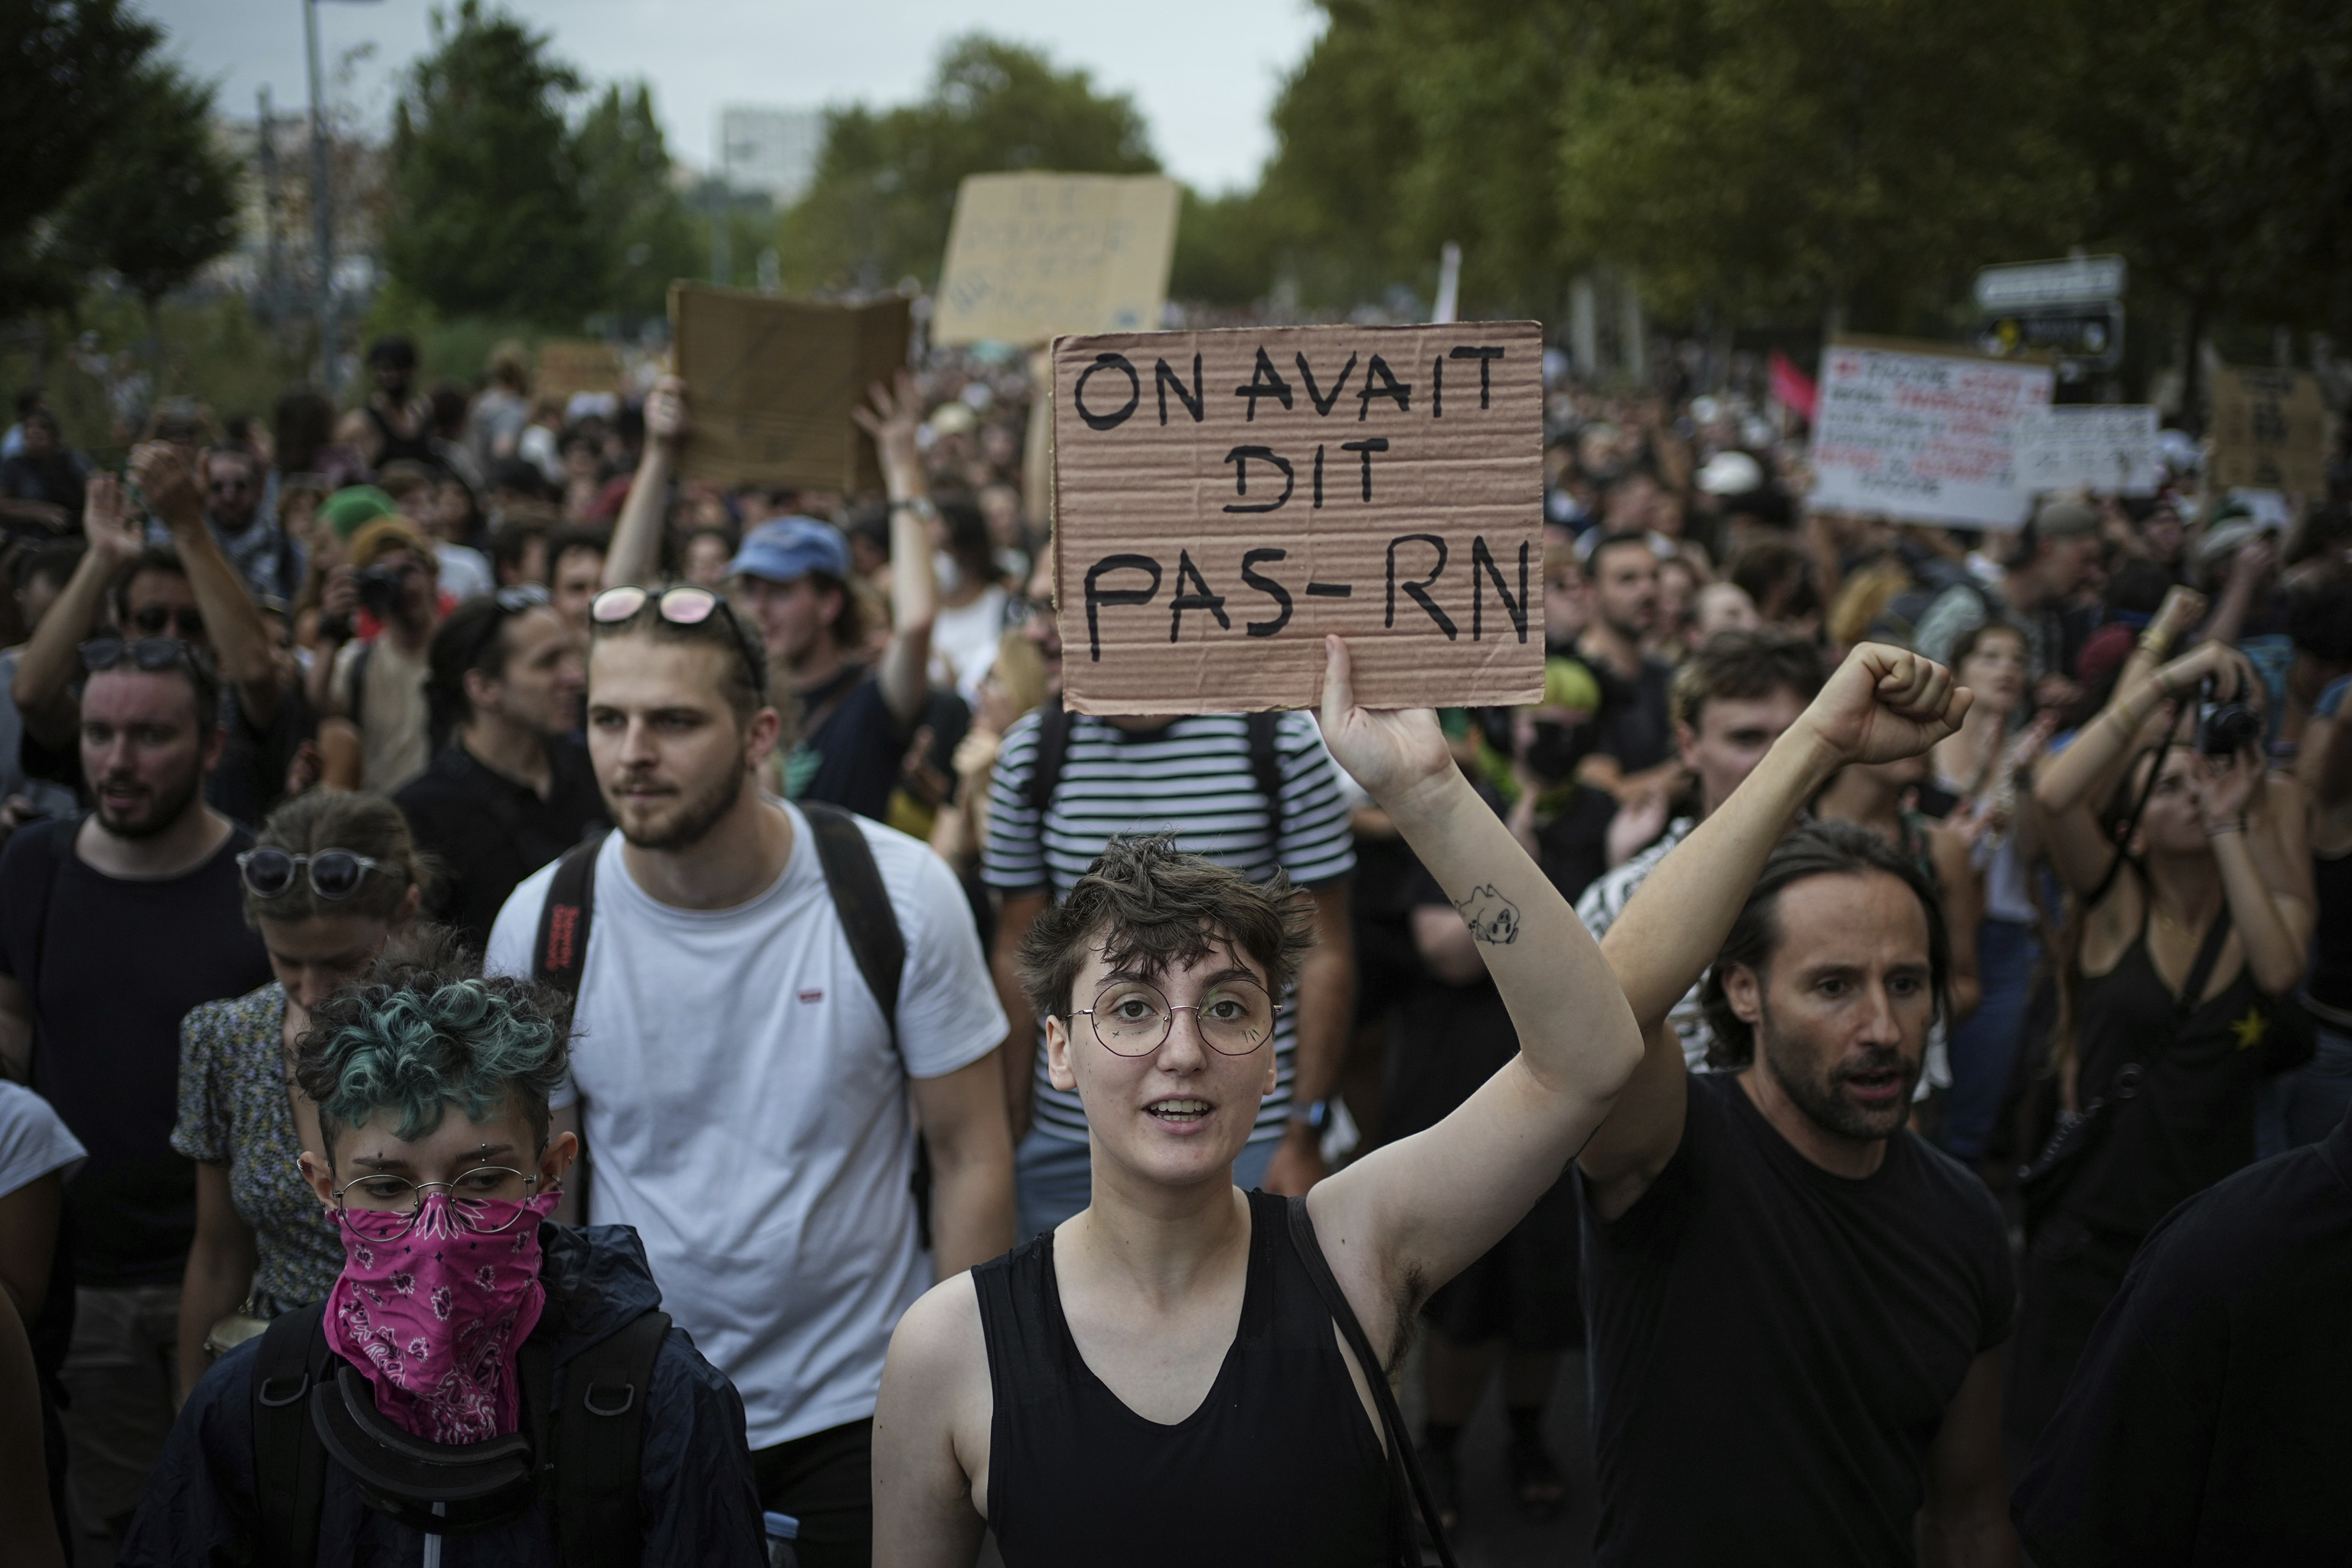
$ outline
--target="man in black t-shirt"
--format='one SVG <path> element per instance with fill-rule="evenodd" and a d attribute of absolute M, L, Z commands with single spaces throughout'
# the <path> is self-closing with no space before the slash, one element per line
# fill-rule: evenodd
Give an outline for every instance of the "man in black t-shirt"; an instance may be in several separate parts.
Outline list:
<path fill-rule="evenodd" d="M 528 585 L 503 589 L 460 605 L 437 628 L 430 648 L 428 692 L 436 718 L 456 718 L 458 728 L 429 768 L 394 795 L 420 848 L 438 862 L 442 876 L 432 910 L 478 952 L 514 886 L 579 841 L 607 816 L 586 747 L 575 739 L 585 679 L 583 648 L 543 588 Z"/>
<path fill-rule="evenodd" d="M 1585 1213 L 1583 1259 L 1601 1513 L 1596 1563 L 1880 1564 L 1912 1561 L 2014 1564 L 2000 1451 L 1999 1347 L 2010 1332 L 2015 1287 L 2004 1228 L 1993 1199 L 1969 1173 L 1907 1130 L 1909 1106 L 1950 963 L 1938 902 L 1918 867 L 1874 836 L 1846 824 L 1815 824 L 1782 837 L 1792 817 L 1841 765 L 1914 757 L 1955 731 L 1969 704 L 1941 668 L 1904 651 L 1864 645 L 1727 801 L 1659 863 L 1612 926 L 1603 945 L 1645 1036 L 1644 1060 L 1578 1161 Z M 1668 1013 L 1712 962 L 1702 996 L 1722 1073 L 1690 1076 Z"/>
<path fill-rule="evenodd" d="M 1670 785 L 1680 775 L 1671 706 L 1672 668 L 1642 651 L 1659 616 L 1659 561 L 1646 533 L 1626 532 L 1601 537 L 1585 558 L 1582 571 L 1591 619 L 1576 650 L 1601 687 L 1598 737 L 1583 773 L 1588 781 L 1625 800 Z"/>
<path fill-rule="evenodd" d="M 194 1006 L 252 991 L 271 977 L 262 942 L 243 921 L 236 858 L 253 838 L 203 800 L 204 774 L 221 756 L 220 687 L 205 658 L 176 641 L 92 641 L 79 708 L 81 764 L 98 804 L 88 817 L 50 819 L 18 831 L 0 858 L 0 1063 L 47 1099 L 90 1157 L 64 1195 L 78 1284 L 72 1341 L 60 1374 L 68 1394 L 69 1493 L 84 1542 L 81 1561 L 108 1561 L 173 1418 L 179 1288 L 195 1216 L 194 1168 L 168 1145 L 176 1110 L 180 1021 Z"/>
<path fill-rule="evenodd" d="M 2042 1568 L 2103 1568 L 2113 1565 L 2341 1564 L 2352 1561 L 2352 1510 L 2346 1509 L 2347 1413 L 2352 1402 L 2352 1119 L 2323 1140 L 2242 1171 L 2177 1207 L 2141 1247 L 2119 1295 L 2105 1312 L 2018 1490 L 2015 1513 L 2022 1534 Z"/>

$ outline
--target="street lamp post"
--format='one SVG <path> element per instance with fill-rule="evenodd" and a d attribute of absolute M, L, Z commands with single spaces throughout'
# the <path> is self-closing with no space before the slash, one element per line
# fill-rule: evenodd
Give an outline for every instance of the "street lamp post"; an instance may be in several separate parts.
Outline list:
<path fill-rule="evenodd" d="M 331 399 L 338 395 L 335 327 L 332 197 L 323 108 L 316 0 L 302 0 L 305 26 L 312 153 L 312 212 L 314 223 L 314 258 L 317 279 L 315 298 L 320 349 L 319 379 Z"/>

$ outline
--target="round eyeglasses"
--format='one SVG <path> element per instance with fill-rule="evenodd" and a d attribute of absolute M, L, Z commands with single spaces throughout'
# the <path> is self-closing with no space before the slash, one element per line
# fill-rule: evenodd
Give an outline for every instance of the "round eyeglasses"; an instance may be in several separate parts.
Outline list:
<path fill-rule="evenodd" d="M 529 1198 L 541 1178 L 509 1168 L 485 1166 L 467 1170 L 451 1181 L 417 1184 L 397 1175 L 379 1174 L 358 1177 L 334 1192 L 338 1221 L 348 1226 L 350 1211 L 399 1215 L 403 1221 L 396 1229 L 370 1233 L 373 1240 L 395 1239 L 414 1228 L 423 1210 L 425 1192 L 441 1188 L 450 1200 L 446 1207 L 456 1223 L 477 1234 L 500 1234 L 513 1228 L 529 1211 L 516 1206 Z M 504 1205 L 494 1211 L 483 1205 L 496 1200 Z"/>
<path fill-rule="evenodd" d="M 1097 1040 L 1112 1053 L 1129 1058 L 1149 1055 L 1169 1039 L 1176 1012 L 1193 1010 L 1201 1037 L 1209 1047 L 1225 1056 L 1246 1056 L 1270 1039 L 1280 1006 L 1255 982 L 1230 979 L 1212 985 L 1194 1005 L 1171 1005 L 1155 986 L 1140 982 L 1113 982 L 1099 992 L 1092 1007 L 1074 1011 L 1089 1017 Z"/>
<path fill-rule="evenodd" d="M 244 851 L 236 859 L 246 888 L 257 897 L 267 900 L 282 896 L 292 888 L 297 874 L 307 868 L 310 889 L 320 898 L 337 902 L 356 893 L 366 872 L 388 868 L 381 861 L 343 849 L 329 849 L 305 855 L 268 847 Z"/>

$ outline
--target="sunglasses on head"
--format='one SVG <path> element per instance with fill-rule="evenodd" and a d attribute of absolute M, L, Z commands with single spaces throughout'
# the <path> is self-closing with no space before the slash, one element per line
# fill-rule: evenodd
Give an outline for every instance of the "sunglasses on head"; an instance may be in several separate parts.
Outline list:
<path fill-rule="evenodd" d="M 136 629 L 151 637 L 158 637 L 174 629 L 183 640 L 200 637 L 205 634 L 205 623 L 201 613 L 194 607 L 149 605 L 133 613 L 131 619 Z"/>
<path fill-rule="evenodd" d="M 650 608 L 660 620 L 679 626 L 699 626 L 717 617 L 722 620 L 751 679 L 752 688 L 764 700 L 767 686 L 763 656 L 725 599 L 712 590 L 686 584 L 655 591 L 634 585 L 604 589 L 592 600 L 589 612 L 593 631 L 618 630 Z"/>
<path fill-rule="evenodd" d="M 526 584 L 498 589 L 491 597 L 499 615 L 488 620 L 469 650 L 466 665 L 468 669 L 481 668 L 483 659 L 500 635 L 506 619 L 531 609 L 550 606 L 551 602 L 547 588 L 538 584 Z"/>
<path fill-rule="evenodd" d="M 93 673 L 112 669 L 127 662 L 143 672 L 194 668 L 189 648 L 184 642 L 163 637 L 149 637 L 133 640 L 112 636 L 91 638 L 79 645 L 79 653 L 84 671 Z"/>
<path fill-rule="evenodd" d="M 341 900 L 357 891 L 367 871 L 386 869 L 382 862 L 352 851 L 332 848 L 304 855 L 266 846 L 240 853 L 236 859 L 246 888 L 258 899 L 280 898 L 293 887 L 296 876 L 307 867 L 310 887 L 322 900 Z"/>

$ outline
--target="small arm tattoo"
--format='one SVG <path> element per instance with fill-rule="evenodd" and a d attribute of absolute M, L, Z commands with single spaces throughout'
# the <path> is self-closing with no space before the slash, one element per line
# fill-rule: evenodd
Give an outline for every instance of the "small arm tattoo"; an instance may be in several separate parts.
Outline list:
<path fill-rule="evenodd" d="M 1516 905 L 1499 894 L 1493 885 L 1482 885 L 1474 889 L 1471 896 L 1455 906 L 1466 923 L 1474 941 L 1493 945 L 1507 945 L 1516 942 L 1519 930 L 1519 912 Z"/>

